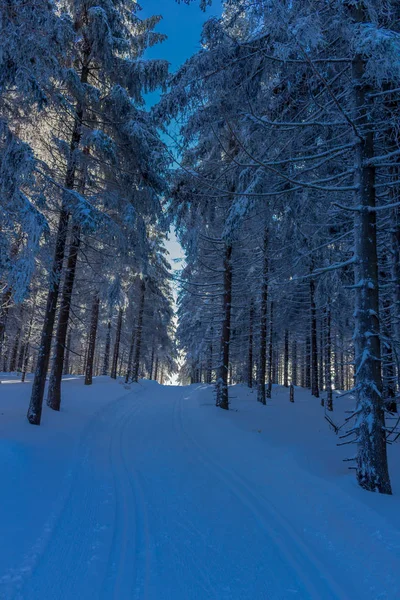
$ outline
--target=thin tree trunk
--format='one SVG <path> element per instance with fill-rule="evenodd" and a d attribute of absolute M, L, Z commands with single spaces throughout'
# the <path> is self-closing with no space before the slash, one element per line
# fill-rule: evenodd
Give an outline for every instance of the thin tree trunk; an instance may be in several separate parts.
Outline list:
<path fill-rule="evenodd" d="M 293 385 L 296 386 L 298 385 L 298 373 L 297 352 L 297 342 L 298 341 L 294 340 L 292 346 L 292 375 L 291 380 Z"/>
<path fill-rule="evenodd" d="M 248 357 L 247 380 L 247 384 L 249 388 L 253 388 L 253 333 L 254 311 L 254 304 L 252 298 L 250 302 L 249 321 L 249 327 L 248 350 Z"/>
<path fill-rule="evenodd" d="M 65 351 L 65 355 L 63 371 L 63 375 L 66 375 L 70 373 L 70 357 L 71 351 L 72 337 L 72 333 L 71 329 L 69 329 L 67 337 L 66 347 Z"/>
<path fill-rule="evenodd" d="M 92 385 L 93 381 L 93 367 L 95 351 L 97 331 L 98 325 L 99 311 L 100 299 L 98 294 L 96 294 L 93 300 L 91 320 L 89 336 L 88 349 L 86 368 L 85 375 L 85 385 Z"/>
<path fill-rule="evenodd" d="M 310 306 L 311 328 L 311 389 L 312 395 L 319 399 L 318 374 L 318 361 L 317 338 L 317 322 L 315 298 L 315 283 L 312 278 L 310 281 Z"/>
<path fill-rule="evenodd" d="M 10 372 L 14 372 L 16 371 L 18 352 L 21 333 L 21 328 L 18 328 L 17 333 L 15 337 L 13 348 L 11 354 L 9 369 Z"/>
<path fill-rule="evenodd" d="M 325 321 L 326 329 L 325 359 L 325 382 L 327 394 L 327 399 L 326 406 L 327 410 L 332 411 L 333 409 L 332 377 L 332 367 L 331 362 L 332 358 L 331 327 L 331 309 L 330 302 L 328 299 L 328 304 L 326 308 L 326 317 Z"/>
<path fill-rule="evenodd" d="M 274 304 L 271 300 L 270 307 L 270 317 L 269 340 L 269 350 L 268 355 L 269 353 L 268 370 L 268 376 L 267 397 L 269 400 L 272 396 L 273 369 L 273 320 Z"/>
<path fill-rule="evenodd" d="M 260 329 L 259 352 L 259 358 L 257 372 L 257 400 L 264 405 L 266 404 L 266 389 L 265 385 L 266 381 L 267 338 L 267 320 L 268 298 L 269 269 L 268 252 L 269 232 L 267 228 L 264 233 L 263 254 L 263 268 L 261 293 L 260 316 Z"/>
<path fill-rule="evenodd" d="M 124 308 L 120 307 L 118 315 L 116 334 L 114 346 L 113 357 L 111 372 L 110 378 L 117 379 L 117 374 L 118 362 L 120 347 L 120 343 L 122 327 L 123 313 L 123 309 Z"/>
<path fill-rule="evenodd" d="M 132 373 L 132 369 L 134 353 L 136 334 L 136 324 L 134 324 L 132 331 L 129 351 L 128 360 L 127 370 L 125 380 L 126 385 L 130 381 Z"/>
<path fill-rule="evenodd" d="M 289 332 L 286 328 L 285 332 L 284 349 L 284 387 L 289 387 Z"/>
<path fill-rule="evenodd" d="M 104 358 L 102 374 L 104 375 L 108 375 L 109 369 L 110 356 L 111 342 L 111 314 L 107 325 L 107 329 Z"/>
<path fill-rule="evenodd" d="M 231 327 L 231 314 L 232 292 L 232 247 L 229 243 L 225 248 L 224 265 L 224 286 L 223 309 L 223 317 L 220 352 L 220 362 L 217 386 L 217 406 L 228 411 L 229 407 L 228 380 L 229 358 Z"/>
<path fill-rule="evenodd" d="M 133 381 L 138 384 L 139 377 L 141 357 L 141 349 L 142 339 L 143 323 L 145 303 L 146 283 L 143 278 L 140 283 L 140 294 L 138 314 L 136 337 L 136 341 L 134 358 L 133 373 Z"/>
<path fill-rule="evenodd" d="M 307 336 L 306 341 L 306 352 L 305 359 L 306 357 L 305 374 L 305 387 L 310 389 L 311 385 L 311 341 L 309 336 Z"/>

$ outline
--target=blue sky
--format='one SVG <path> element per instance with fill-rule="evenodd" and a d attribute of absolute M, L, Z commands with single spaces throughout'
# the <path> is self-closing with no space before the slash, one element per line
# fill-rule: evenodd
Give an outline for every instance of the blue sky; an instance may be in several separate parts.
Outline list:
<path fill-rule="evenodd" d="M 201 48 L 199 43 L 201 31 L 204 21 L 212 16 L 220 16 L 222 4 L 221 0 L 213 0 L 212 6 L 207 8 L 205 13 L 200 10 L 198 0 L 194 0 L 189 6 L 183 3 L 178 4 L 175 0 L 142 0 L 140 3 L 143 8 L 140 14 L 145 17 L 153 15 L 162 15 L 163 19 L 158 26 L 157 30 L 168 35 L 168 40 L 163 43 L 149 50 L 147 55 L 152 58 L 162 58 L 168 60 L 171 64 L 172 71 L 177 69 L 187 58 Z"/>
<path fill-rule="evenodd" d="M 156 30 L 168 35 L 168 40 L 148 50 L 145 57 L 152 58 L 161 58 L 167 60 L 171 63 L 171 70 L 175 71 L 188 58 L 200 49 L 200 36 L 203 23 L 212 16 L 220 16 L 222 8 L 222 0 L 213 0 L 212 6 L 207 8 L 206 13 L 200 10 L 198 0 L 188 5 L 182 3 L 178 4 L 175 0 L 142 0 L 140 3 L 143 9 L 139 16 L 146 17 L 162 14 L 163 18 Z M 166 246 L 170 254 L 170 260 L 183 257 L 183 251 L 175 236 L 174 232 L 171 232 L 171 237 Z M 148 96 L 147 100 L 149 104 L 157 101 L 159 95 L 155 93 Z M 175 269 L 180 266 L 172 264 Z"/>

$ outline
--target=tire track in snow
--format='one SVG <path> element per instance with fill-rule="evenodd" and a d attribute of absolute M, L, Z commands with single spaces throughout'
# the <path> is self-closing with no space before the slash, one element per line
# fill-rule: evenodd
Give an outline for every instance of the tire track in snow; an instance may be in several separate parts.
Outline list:
<path fill-rule="evenodd" d="M 203 568 L 192 551 L 192 555 L 190 561 L 190 565 L 195 568 L 196 573 L 200 574 L 202 580 L 203 588 L 207 593 L 207 597 L 209 600 L 213 599 L 218 600 L 218 592 L 212 583 L 206 568 Z M 184 392 L 182 391 L 175 401 L 173 409 L 173 423 L 177 438 L 182 437 L 182 429 L 180 416 L 182 397 Z M 185 521 L 182 514 L 180 516 L 180 524 L 189 534 L 191 537 L 195 533 L 195 536 L 202 537 L 202 532 L 195 526 L 193 522 L 186 518 Z M 185 448 L 190 449 L 190 444 L 186 443 L 190 440 L 186 434 L 184 435 L 185 441 Z M 187 565 L 189 564 L 187 553 L 184 557 Z"/>
<path fill-rule="evenodd" d="M 102 549 L 95 544 L 108 533 L 102 523 L 104 519 L 104 510 L 108 508 L 104 497 L 110 495 L 106 489 L 100 490 L 103 496 L 103 501 L 97 503 L 93 487 L 87 484 L 91 458 L 98 459 L 95 441 L 104 424 L 108 424 L 110 419 L 117 419 L 113 428 L 106 427 L 106 433 L 114 432 L 124 420 L 125 411 L 120 415 L 118 411 L 123 400 L 133 392 L 118 397 L 95 412 L 83 430 L 73 466 L 67 475 L 68 485 L 57 502 L 57 506 L 44 527 L 43 533 L 19 570 L 20 576 L 17 583 L 6 597 L 20 600 L 37 599 L 44 581 L 48 587 L 46 595 L 53 600 L 71 597 L 71 590 L 82 585 L 87 578 L 87 572 L 96 560 L 96 552 Z M 104 460 L 108 463 L 113 435 L 111 435 Z M 68 582 L 64 583 L 65 566 L 70 563 L 74 567 L 68 570 Z M 104 452 L 104 445 L 99 448 Z M 100 540 L 100 545 L 106 543 Z"/>
<path fill-rule="evenodd" d="M 140 410 L 140 405 L 136 403 L 123 414 L 123 423 L 118 436 L 113 436 L 110 448 L 110 463 L 113 476 L 115 504 L 112 541 L 109 548 L 108 563 L 102 587 L 102 597 L 107 600 L 111 598 L 118 600 L 124 597 L 124 586 L 132 587 L 137 567 L 135 559 L 135 545 L 133 541 L 136 537 L 137 523 L 135 507 L 136 501 L 131 488 L 126 479 L 126 470 L 123 465 L 123 438 L 126 430 Z"/>
<path fill-rule="evenodd" d="M 108 579 L 103 592 L 103 598 L 109 600 L 111 597 L 116 600 L 140 598 L 146 600 L 149 586 L 151 550 L 147 510 L 138 474 L 135 470 L 133 464 L 134 456 L 127 443 L 134 434 L 136 442 L 139 435 L 144 433 L 135 429 L 135 419 L 143 410 L 143 404 L 136 404 L 135 409 L 127 412 L 115 448 L 113 463 L 117 467 L 114 471 L 114 479 L 120 490 L 117 495 L 120 499 L 116 511 L 116 521 L 112 545 L 110 549 L 109 572 Z M 123 505 L 121 526 L 121 514 L 119 509 Z M 118 557 L 118 565 L 115 564 L 115 557 Z M 131 460 L 128 465 L 128 456 Z"/>
<path fill-rule="evenodd" d="M 289 563 L 298 576 L 299 581 L 306 585 L 309 600 L 350 600 L 350 597 L 330 575 L 325 567 L 318 558 L 303 541 L 298 534 L 288 522 L 277 510 L 268 499 L 256 493 L 240 475 L 220 464 L 212 457 L 187 429 L 184 423 L 182 403 L 182 396 L 178 400 L 179 411 L 178 409 L 180 428 L 191 444 L 195 446 L 197 450 L 196 457 L 202 460 L 203 464 L 219 478 L 225 484 L 247 509 L 251 511 L 260 523 L 268 540 L 273 542 L 284 560 Z"/>

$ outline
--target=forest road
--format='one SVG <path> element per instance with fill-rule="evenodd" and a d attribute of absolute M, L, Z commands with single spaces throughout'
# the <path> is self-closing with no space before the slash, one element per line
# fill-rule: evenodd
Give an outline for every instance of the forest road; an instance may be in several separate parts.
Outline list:
<path fill-rule="evenodd" d="M 69 485 L 47 537 L 47 541 L 13 598 L 33 600 L 284 600 L 293 598 L 312 600 L 344 599 L 348 598 L 285 519 L 234 464 L 230 463 L 214 443 L 206 444 L 207 436 L 195 416 L 201 407 L 196 397 L 196 388 L 154 386 L 143 389 L 139 384 L 98 412 L 84 432 Z M 222 435 L 220 450 L 225 445 Z"/>

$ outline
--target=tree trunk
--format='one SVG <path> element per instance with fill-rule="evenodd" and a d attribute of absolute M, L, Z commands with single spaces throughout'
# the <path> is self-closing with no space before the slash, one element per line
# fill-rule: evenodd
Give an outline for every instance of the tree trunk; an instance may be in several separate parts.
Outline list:
<path fill-rule="evenodd" d="M 107 329 L 106 340 L 104 357 L 102 374 L 104 375 L 108 375 L 110 358 L 111 340 L 111 314 L 107 325 Z"/>
<path fill-rule="evenodd" d="M 269 232 L 267 228 L 264 233 L 263 254 L 263 269 L 261 293 L 260 316 L 260 329 L 259 352 L 259 357 L 257 373 L 257 400 L 265 405 L 266 403 L 266 370 L 267 348 L 267 320 L 268 298 L 269 269 L 268 254 Z"/>
<path fill-rule="evenodd" d="M 311 340 L 309 336 L 307 336 L 306 341 L 306 359 L 305 380 L 305 387 L 307 388 L 311 388 Z"/>
<path fill-rule="evenodd" d="M 19 345 L 20 340 L 21 330 L 22 329 L 18 328 L 15 338 L 13 348 L 11 354 L 9 369 L 10 372 L 15 372 L 16 370 Z"/>
<path fill-rule="evenodd" d="M 64 197 L 60 213 L 56 238 L 54 257 L 50 275 L 49 288 L 41 337 L 30 403 L 27 415 L 28 420 L 31 424 L 40 425 L 41 419 L 42 407 L 49 361 L 58 297 L 63 265 L 69 218 L 69 213 L 66 201 Z M 71 140 L 69 157 L 65 181 L 65 187 L 72 191 L 75 185 L 76 165 L 76 151 L 79 146 L 82 135 L 82 122 L 84 114 L 83 106 L 79 104 L 77 107 Z M 81 83 L 86 84 L 88 80 L 89 67 L 85 59 L 81 71 Z"/>
<path fill-rule="evenodd" d="M 133 361 L 135 344 L 136 334 L 136 325 L 134 324 L 132 331 L 130 345 L 129 349 L 128 362 L 126 375 L 125 379 L 125 383 L 128 384 L 131 378 Z"/>
<path fill-rule="evenodd" d="M 310 281 L 310 306 L 311 328 L 311 393 L 317 398 L 319 398 L 318 375 L 318 361 L 317 338 L 317 322 L 315 298 L 315 283 L 312 278 Z"/>
<path fill-rule="evenodd" d="M 229 360 L 231 325 L 232 280 L 232 247 L 229 243 L 225 248 L 224 265 L 224 286 L 223 309 L 223 318 L 221 338 L 219 371 L 217 385 L 217 399 L 216 403 L 221 409 L 229 410 L 228 380 Z"/>
<path fill-rule="evenodd" d="M 64 363 L 66 340 L 69 321 L 71 302 L 80 243 L 80 227 L 74 223 L 72 230 L 66 271 L 64 281 L 55 340 L 55 347 L 52 368 L 50 376 L 47 400 L 47 405 L 54 410 L 59 411 L 61 403 L 61 386 Z"/>
<path fill-rule="evenodd" d="M 253 388 L 253 333 L 254 311 L 254 304 L 252 298 L 250 302 L 249 321 L 249 327 L 248 350 L 248 357 L 247 380 L 247 384 L 249 388 Z"/>
<path fill-rule="evenodd" d="M 328 299 L 328 304 L 326 309 L 325 318 L 326 341 L 325 348 L 325 382 L 327 394 L 327 399 L 326 406 L 327 410 L 332 411 L 333 409 L 332 377 L 332 367 L 331 362 L 332 358 L 331 327 L 331 307 Z"/>
<path fill-rule="evenodd" d="M 90 327 L 88 347 L 86 368 L 85 375 L 85 385 L 92 385 L 93 379 L 93 367 L 95 351 L 97 331 L 99 314 L 99 309 L 100 301 L 99 296 L 97 293 L 93 299 L 91 321 Z"/>
<path fill-rule="evenodd" d="M 319 376 L 319 392 L 322 392 L 324 389 L 324 370 L 325 348 L 325 324 L 324 319 L 320 318 L 320 332 L 319 355 L 318 357 L 319 361 L 318 374 Z M 321 396 L 321 403 L 323 406 L 323 396 Z"/>
<path fill-rule="evenodd" d="M 120 343 L 122 327 L 123 313 L 123 309 L 124 308 L 120 307 L 118 315 L 116 334 L 114 346 L 113 357 L 110 377 L 113 379 L 117 379 L 117 374 L 118 362 L 120 347 Z"/>
<path fill-rule="evenodd" d="M 297 342 L 298 341 L 294 340 L 292 346 L 292 375 L 291 380 L 294 386 L 298 386 L 298 382 L 297 380 L 298 376 L 297 351 Z"/>
<path fill-rule="evenodd" d="M 143 328 L 143 323 L 145 303 L 146 283 L 143 278 L 140 283 L 140 295 L 138 313 L 137 327 L 136 334 L 136 342 L 134 358 L 133 373 L 133 381 L 138 384 L 139 377 L 141 357 L 142 332 Z"/>
<path fill-rule="evenodd" d="M 66 375 L 70 373 L 70 356 L 71 352 L 72 336 L 72 332 L 70 328 L 67 335 L 67 339 L 65 351 L 65 355 L 63 371 L 63 375 Z"/>
<path fill-rule="evenodd" d="M 270 304 L 270 320 L 269 343 L 269 347 L 268 376 L 267 397 L 269 400 L 272 396 L 273 369 L 273 315 L 274 305 L 272 301 Z"/>
<path fill-rule="evenodd" d="M 289 332 L 286 328 L 285 332 L 284 349 L 284 387 L 289 387 Z"/>
<path fill-rule="evenodd" d="M 354 334 L 355 346 L 355 376 L 357 407 L 358 452 L 357 461 L 357 478 L 360 486 L 367 490 L 391 494 L 391 487 L 388 469 L 382 389 L 380 336 L 376 214 L 374 208 L 376 203 L 375 188 L 375 168 L 372 163 L 374 155 L 374 134 L 370 128 L 369 119 L 371 101 L 368 96 L 369 91 L 364 80 L 365 67 L 362 55 L 356 55 L 353 60 L 352 69 L 357 127 L 363 131 L 363 136 L 355 138 L 356 145 L 355 158 L 355 178 L 358 189 L 356 195 L 356 205 L 361 207 L 355 213 L 355 330 Z M 351 7 L 352 15 L 358 23 L 363 22 L 366 17 L 362 4 Z"/>

